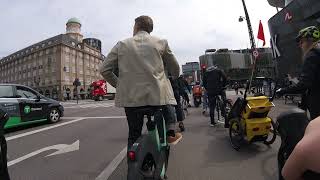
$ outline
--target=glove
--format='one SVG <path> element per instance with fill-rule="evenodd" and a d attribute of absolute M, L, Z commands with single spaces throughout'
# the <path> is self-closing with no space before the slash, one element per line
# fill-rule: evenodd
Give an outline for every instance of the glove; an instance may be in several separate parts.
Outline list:
<path fill-rule="evenodd" d="M 279 97 L 283 96 L 285 93 L 284 89 L 283 88 L 279 88 L 281 89 L 276 90 L 276 95 Z"/>

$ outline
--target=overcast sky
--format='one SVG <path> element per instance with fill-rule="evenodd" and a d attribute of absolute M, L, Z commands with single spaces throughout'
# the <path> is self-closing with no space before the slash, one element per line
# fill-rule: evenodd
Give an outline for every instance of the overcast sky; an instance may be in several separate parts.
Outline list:
<path fill-rule="evenodd" d="M 204 53 L 205 49 L 212 48 L 225 48 L 234 49 L 250 47 L 247 26 L 245 22 L 239 23 L 238 19 L 240 15 L 244 16 L 244 12 L 241 0 L 86 0 L 1 0 L 0 5 L 0 57 L 4 57 L 25 47 L 51 37 L 65 32 L 65 24 L 70 17 L 77 17 L 82 22 L 82 34 L 86 37 L 95 37 L 102 41 L 103 54 L 107 54 L 117 41 L 132 36 L 132 28 L 136 17 L 140 15 L 148 15 L 152 17 L 154 21 L 154 32 L 151 34 L 167 39 L 180 64 L 190 61 L 198 61 L 198 57 Z M 246 0 L 247 5 L 252 24 L 255 38 L 257 35 L 259 20 L 263 23 L 268 47 L 270 38 L 267 21 L 276 13 L 276 9 L 270 6 L 266 0 Z"/>

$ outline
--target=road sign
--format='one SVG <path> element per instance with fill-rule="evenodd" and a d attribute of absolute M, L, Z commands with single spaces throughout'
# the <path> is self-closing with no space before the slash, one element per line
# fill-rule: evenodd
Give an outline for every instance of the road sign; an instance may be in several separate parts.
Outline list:
<path fill-rule="evenodd" d="M 258 58 L 259 54 L 258 50 L 256 48 L 253 52 L 253 56 L 256 58 Z"/>

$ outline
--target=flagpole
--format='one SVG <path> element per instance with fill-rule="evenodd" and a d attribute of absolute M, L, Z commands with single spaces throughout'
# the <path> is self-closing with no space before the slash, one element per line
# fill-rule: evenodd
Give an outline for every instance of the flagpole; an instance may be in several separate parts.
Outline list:
<path fill-rule="evenodd" d="M 249 95 L 251 92 L 251 87 L 253 79 L 254 74 L 256 67 L 256 60 L 258 59 L 253 56 L 253 66 L 250 78 L 249 87 Z M 256 40 L 257 44 L 256 45 L 256 50 L 259 46 L 259 42 L 258 37 Z M 251 53 L 253 53 L 252 51 Z"/>

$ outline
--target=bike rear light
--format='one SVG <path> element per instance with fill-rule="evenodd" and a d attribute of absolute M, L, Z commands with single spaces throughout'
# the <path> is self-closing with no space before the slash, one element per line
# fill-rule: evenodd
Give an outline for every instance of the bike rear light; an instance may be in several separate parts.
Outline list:
<path fill-rule="evenodd" d="M 131 161 L 135 161 L 136 157 L 136 155 L 134 151 L 129 151 L 127 155 L 128 155 L 128 157 Z"/>
<path fill-rule="evenodd" d="M 252 129 L 254 131 L 259 131 L 259 128 L 257 127 Z"/>
<path fill-rule="evenodd" d="M 269 129 L 271 129 L 271 126 L 266 126 L 267 131 Z"/>

